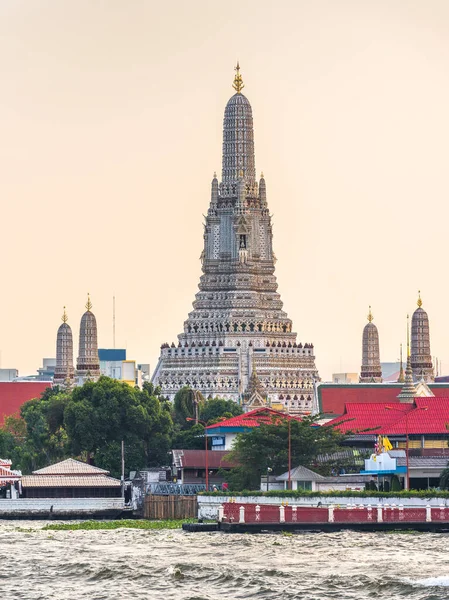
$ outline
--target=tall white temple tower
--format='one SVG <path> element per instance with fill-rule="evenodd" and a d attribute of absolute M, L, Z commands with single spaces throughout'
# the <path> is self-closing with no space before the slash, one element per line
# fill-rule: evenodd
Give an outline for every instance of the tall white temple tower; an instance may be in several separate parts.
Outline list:
<path fill-rule="evenodd" d="M 97 333 L 97 325 L 95 315 L 91 312 L 92 304 L 88 293 L 88 299 L 86 305 L 86 311 L 82 316 L 80 324 L 79 339 L 79 351 L 76 372 L 78 385 L 82 385 L 87 380 L 97 381 L 100 376 L 100 368 L 98 352 Z"/>
<path fill-rule="evenodd" d="M 65 306 L 62 319 L 63 323 L 59 326 L 57 334 L 56 353 L 56 364 L 53 382 L 56 385 L 69 387 L 73 384 L 74 380 L 73 351 L 73 339 L 71 327 L 67 323 L 68 319 Z"/>
<path fill-rule="evenodd" d="M 292 413 L 311 413 L 315 381 L 319 380 L 312 344 L 297 344 L 291 321 L 283 310 L 275 275 L 275 258 L 272 245 L 272 224 L 267 202 L 266 182 L 262 174 L 258 183 L 256 176 L 252 109 L 248 99 L 242 93 L 243 83 L 238 63 L 233 86 L 236 92 L 227 103 L 224 114 L 223 137 L 222 176 L 220 183 L 215 175 L 212 181 L 210 204 L 204 227 L 204 248 L 201 256 L 203 272 L 192 310 L 185 322 L 177 344 L 162 344 L 159 362 L 153 375 L 153 382 L 161 386 L 163 394 L 172 399 L 180 388 L 186 385 L 198 390 L 206 397 L 223 397 L 240 402 L 249 385 L 251 375 L 256 373 L 270 403 L 280 403 Z"/>

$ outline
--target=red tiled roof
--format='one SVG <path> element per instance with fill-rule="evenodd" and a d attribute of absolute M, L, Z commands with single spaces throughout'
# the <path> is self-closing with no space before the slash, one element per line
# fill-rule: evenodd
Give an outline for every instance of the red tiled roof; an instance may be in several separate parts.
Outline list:
<path fill-rule="evenodd" d="M 206 460 L 206 450 L 173 450 L 173 455 L 175 466 L 183 468 L 205 468 Z M 208 467 L 213 469 L 226 468 L 230 468 L 236 465 L 224 459 L 229 453 L 229 451 L 208 451 Z"/>
<path fill-rule="evenodd" d="M 416 398 L 413 405 L 403 403 L 393 406 L 394 410 L 389 410 L 387 406 L 392 406 L 392 403 L 385 402 L 381 403 L 349 403 L 345 405 L 345 411 L 343 415 L 327 423 L 335 425 L 342 424 L 337 428 L 343 431 L 356 431 L 363 434 L 371 435 L 379 433 L 389 435 L 405 435 L 407 428 L 406 420 L 408 420 L 408 431 L 410 435 L 425 434 L 449 434 L 446 425 L 449 421 L 449 398 L 433 397 L 429 398 Z M 371 431 L 363 431 L 369 429 Z"/>
<path fill-rule="evenodd" d="M 260 426 L 262 423 L 267 424 L 271 424 L 274 419 L 301 420 L 300 418 L 266 407 L 262 407 L 246 413 L 227 419 L 206 427 L 208 430 L 220 427 L 248 427 L 248 428 Z"/>
<path fill-rule="evenodd" d="M 448 434 L 447 426 L 449 423 L 449 397 L 444 398 L 438 397 L 433 398 L 415 398 L 416 408 L 408 415 L 408 428 L 409 434 Z M 384 427 L 382 433 L 389 434 L 396 434 L 405 433 L 406 429 L 405 417 L 401 415 L 399 420 Z"/>
<path fill-rule="evenodd" d="M 376 403 L 349 403 L 345 405 L 345 410 L 343 415 L 327 423 L 327 425 L 336 425 L 341 423 L 338 428 L 342 432 L 350 431 L 363 432 L 371 435 L 381 433 L 383 427 L 399 420 L 403 419 L 403 414 L 396 411 L 386 409 L 386 406 L 392 406 L 392 403 L 384 402 Z M 414 404 L 401 404 L 400 410 L 408 411 L 413 410 Z M 365 432 L 368 428 L 371 430 Z"/>
<path fill-rule="evenodd" d="M 343 415 L 346 404 L 350 403 L 377 403 L 381 402 L 394 403 L 400 403 L 397 397 L 403 385 L 395 383 L 380 383 L 378 384 L 321 384 L 318 388 L 319 409 L 321 413 L 329 415 Z M 449 397 L 449 384 L 430 384 L 429 386 L 436 397 Z"/>
<path fill-rule="evenodd" d="M 39 398 L 44 391 L 51 386 L 51 382 L 27 382 L 0 382 L 0 425 L 2 425 L 6 417 L 17 414 L 24 403 L 35 398 Z"/>

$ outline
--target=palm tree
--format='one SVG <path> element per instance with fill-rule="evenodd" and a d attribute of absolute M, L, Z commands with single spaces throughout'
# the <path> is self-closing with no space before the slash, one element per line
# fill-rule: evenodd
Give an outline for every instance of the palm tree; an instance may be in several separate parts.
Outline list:
<path fill-rule="evenodd" d="M 442 472 L 440 476 L 440 489 L 445 490 L 449 489 L 449 466 L 447 466 Z"/>

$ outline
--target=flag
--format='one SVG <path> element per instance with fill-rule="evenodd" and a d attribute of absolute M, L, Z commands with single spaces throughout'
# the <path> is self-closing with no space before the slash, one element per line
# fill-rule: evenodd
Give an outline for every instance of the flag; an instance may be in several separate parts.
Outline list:
<path fill-rule="evenodd" d="M 388 437 L 387 436 L 383 436 L 383 445 L 386 452 L 387 452 L 393 449 L 393 447 Z"/>

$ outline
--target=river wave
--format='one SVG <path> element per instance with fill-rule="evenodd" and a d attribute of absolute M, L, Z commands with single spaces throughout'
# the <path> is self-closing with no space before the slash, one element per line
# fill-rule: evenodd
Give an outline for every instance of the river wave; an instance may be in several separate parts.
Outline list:
<path fill-rule="evenodd" d="M 136 600 L 229 600 L 237 599 L 306 600 L 361 600 L 376 597 L 389 599 L 438 600 L 449 599 L 449 567 L 446 560 L 448 537 L 443 534 L 417 533 L 359 533 L 355 532 L 325 533 L 239 535 L 218 533 L 188 533 L 177 530 L 140 530 L 132 529 L 73 531 L 42 531 L 44 523 L 20 524 L 10 522 L 0 525 L 0 588 L 3 596 L 31 600 L 113 600 L 125 598 Z"/>

